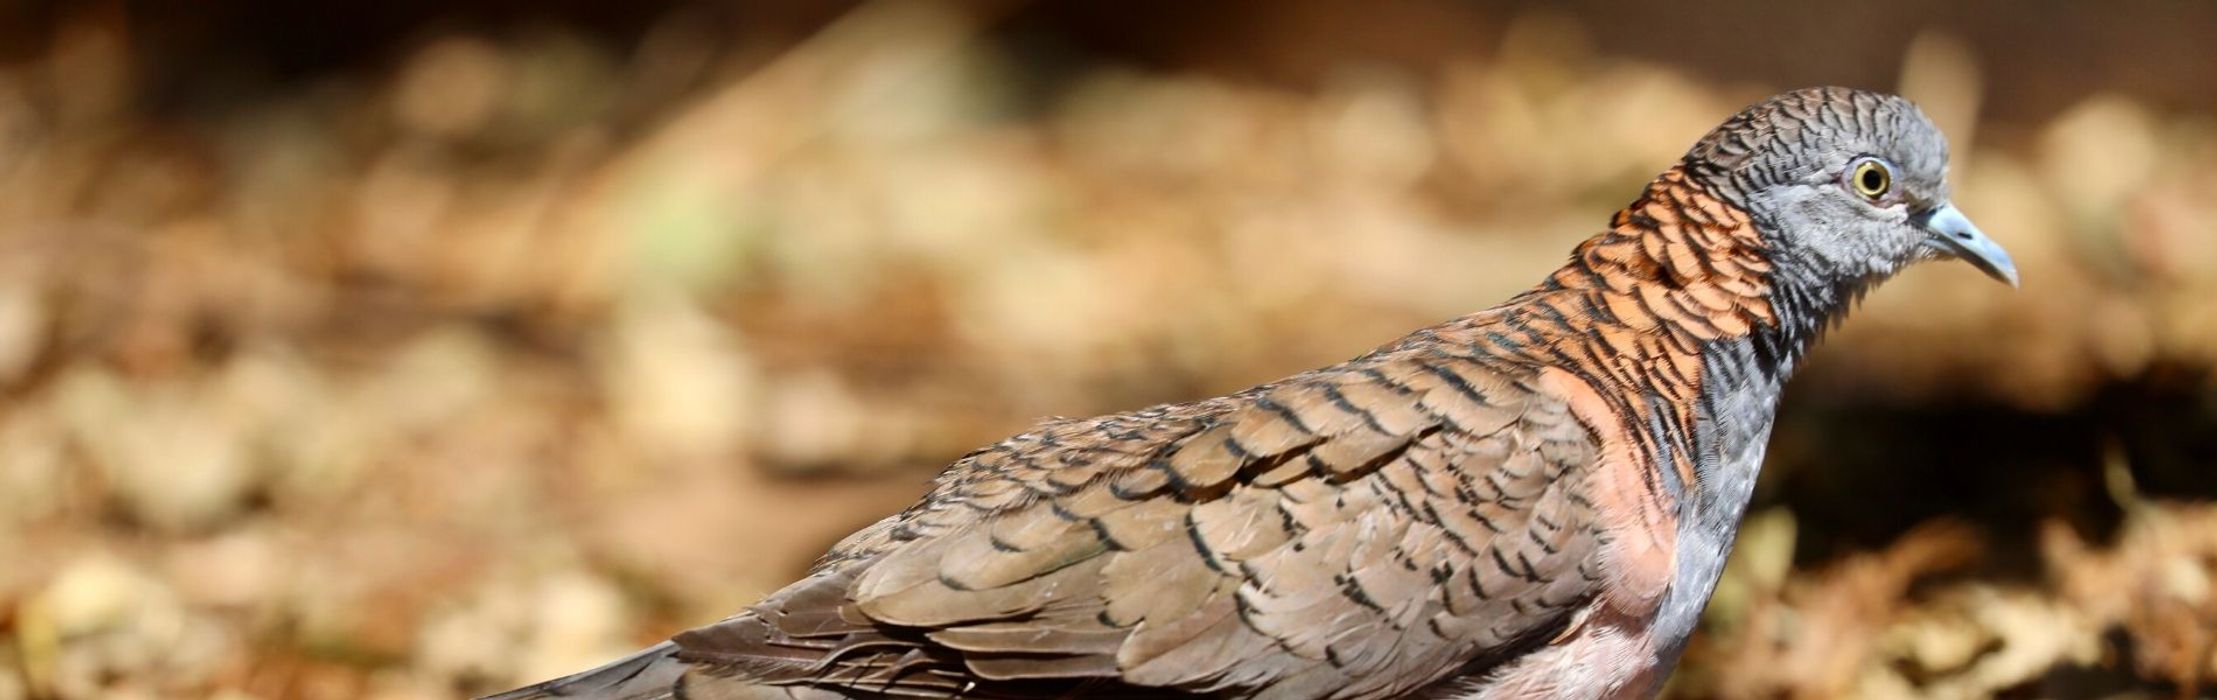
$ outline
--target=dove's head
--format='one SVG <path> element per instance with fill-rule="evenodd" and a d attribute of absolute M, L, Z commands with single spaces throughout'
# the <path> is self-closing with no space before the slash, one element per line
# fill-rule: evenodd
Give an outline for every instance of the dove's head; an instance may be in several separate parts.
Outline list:
<path fill-rule="evenodd" d="M 1769 243 L 1773 259 L 1785 264 L 1785 272 L 1853 283 L 1875 282 L 1916 261 L 1943 258 L 1960 259 L 2013 286 L 2018 276 L 2009 255 L 1952 205 L 1946 178 L 1948 150 L 1944 136 L 1914 104 L 1897 96 L 1843 88 L 1812 88 L 1781 94 L 1745 109 L 1704 137 L 1685 157 L 1685 170 L 1747 211 Z"/>

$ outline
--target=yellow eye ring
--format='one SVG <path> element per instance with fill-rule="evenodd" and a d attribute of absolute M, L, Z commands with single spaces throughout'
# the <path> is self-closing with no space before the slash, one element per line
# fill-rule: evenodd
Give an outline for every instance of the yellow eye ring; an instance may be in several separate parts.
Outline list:
<path fill-rule="evenodd" d="M 1891 192 L 1892 174 L 1889 168 L 1881 161 L 1874 158 L 1865 158 L 1857 161 L 1850 169 L 1847 185 L 1861 196 L 1876 201 Z"/>

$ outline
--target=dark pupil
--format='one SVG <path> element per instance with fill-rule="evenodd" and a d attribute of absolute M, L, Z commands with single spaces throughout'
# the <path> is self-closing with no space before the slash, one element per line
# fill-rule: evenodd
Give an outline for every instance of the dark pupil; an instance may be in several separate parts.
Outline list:
<path fill-rule="evenodd" d="M 1875 193 L 1881 191 L 1884 186 L 1884 176 L 1876 167 L 1865 167 L 1861 177 L 1861 183 L 1863 191 Z"/>

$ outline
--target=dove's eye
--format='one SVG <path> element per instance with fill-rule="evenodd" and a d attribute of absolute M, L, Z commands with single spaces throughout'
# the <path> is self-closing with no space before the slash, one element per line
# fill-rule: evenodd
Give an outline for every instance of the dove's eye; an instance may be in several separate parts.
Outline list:
<path fill-rule="evenodd" d="M 1864 157 L 1852 162 L 1846 174 L 1847 184 L 1853 191 L 1867 199 L 1874 201 L 1879 200 L 1892 191 L 1892 172 L 1886 163 L 1878 158 Z"/>

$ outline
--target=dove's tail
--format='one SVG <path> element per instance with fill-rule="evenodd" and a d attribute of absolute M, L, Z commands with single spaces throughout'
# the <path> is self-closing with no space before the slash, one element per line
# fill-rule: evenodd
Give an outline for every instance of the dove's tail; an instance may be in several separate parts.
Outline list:
<path fill-rule="evenodd" d="M 674 643 L 664 642 L 591 670 L 486 697 L 481 700 L 533 700 L 553 698 L 577 698 L 595 700 L 666 700 L 674 697 L 675 687 L 687 665 L 675 657 L 677 648 Z"/>

